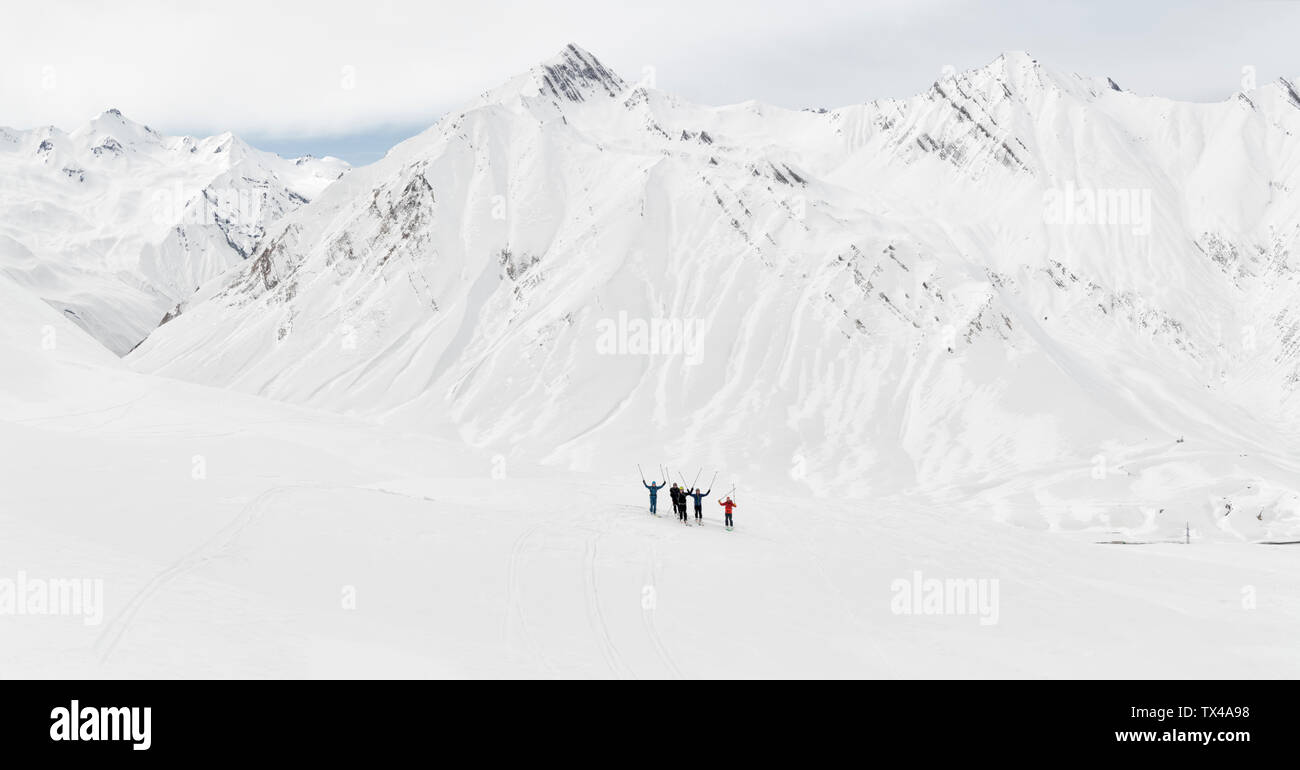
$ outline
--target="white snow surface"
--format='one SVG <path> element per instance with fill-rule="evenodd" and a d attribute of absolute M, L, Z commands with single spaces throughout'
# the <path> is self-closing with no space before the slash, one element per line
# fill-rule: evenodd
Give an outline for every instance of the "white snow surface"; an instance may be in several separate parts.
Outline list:
<path fill-rule="evenodd" d="M 630 472 L 616 479 L 516 464 L 401 429 L 129 371 L 59 314 L 0 278 L 0 353 L 22 365 L 0 372 L 0 475 L 6 495 L 0 513 L 0 581 L 101 580 L 103 604 L 84 614 L 0 614 L 0 677 L 497 677 L 556 678 L 831 677 L 1293 677 L 1300 674 L 1293 643 L 1300 611 L 1300 569 L 1289 547 L 1196 539 L 1192 544 L 1102 545 L 1091 535 L 1047 534 L 927 505 L 782 496 L 739 489 L 735 530 L 725 531 L 712 498 L 699 528 L 647 514 L 644 488 Z M 898 612 L 896 585 L 916 580 L 997 581 L 995 613 L 909 614 Z"/>

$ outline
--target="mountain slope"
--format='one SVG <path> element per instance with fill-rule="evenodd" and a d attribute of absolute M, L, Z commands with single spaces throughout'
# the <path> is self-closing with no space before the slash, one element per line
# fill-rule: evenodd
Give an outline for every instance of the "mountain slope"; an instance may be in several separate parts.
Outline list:
<path fill-rule="evenodd" d="M 201 284 L 248 257 L 268 224 L 311 199 L 345 171 L 347 165 L 334 159 L 285 159 L 253 149 L 229 133 L 204 139 L 164 136 L 110 109 L 70 134 L 52 127 L 23 131 L 0 128 L 0 270 L 67 315 L 113 351 L 123 355 L 155 328 L 167 313 Z"/>
<path fill-rule="evenodd" d="M 1208 676 L 1273 678 L 1300 674 L 1294 646 L 1300 566 L 1288 549 L 1233 542 L 1108 548 L 1087 534 L 1048 537 L 918 504 L 876 503 L 864 514 L 862 502 L 742 493 L 734 531 L 724 531 L 711 500 L 699 528 L 647 515 L 644 490 L 633 481 L 531 467 L 386 426 L 134 372 L 55 310 L 0 275 L 0 371 L 1 563 L 11 587 L 0 621 L 0 677 L 527 677 L 531 678 L 836 677 L 1179 677 L 1192 667 Z M 923 581 L 940 581 L 964 601 L 915 612 Z M 69 590 L 65 603 L 32 599 L 57 585 Z"/>
<path fill-rule="evenodd" d="M 207 285 L 128 359 L 144 370 L 441 432 L 482 448 L 580 469 L 625 473 L 634 461 L 673 456 L 738 474 L 746 483 L 808 494 L 903 495 L 1053 529 L 1098 526 L 1171 537 L 1189 522 L 1235 539 L 1272 536 L 1298 527 L 1294 474 L 1297 362 L 1296 273 L 1289 259 L 1300 237 L 1300 109 L 1286 80 L 1218 104 L 1186 104 L 1126 93 L 1107 80 L 1057 74 L 1024 54 L 1006 54 L 986 67 L 939 81 L 923 95 L 823 111 L 791 111 L 755 103 L 708 108 L 626 82 L 574 45 L 334 185 L 272 228 L 253 259 Z"/>

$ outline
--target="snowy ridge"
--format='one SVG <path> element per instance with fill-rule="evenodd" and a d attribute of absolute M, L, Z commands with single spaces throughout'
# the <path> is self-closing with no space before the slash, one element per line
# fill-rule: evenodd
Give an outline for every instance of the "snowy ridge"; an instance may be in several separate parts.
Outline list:
<path fill-rule="evenodd" d="M 584 470 L 621 473 L 639 456 L 688 456 L 697 465 L 728 467 L 747 483 L 809 494 L 904 495 L 1036 527 L 1103 528 L 1135 535 L 1170 537 L 1188 524 L 1240 540 L 1296 534 L 1300 502 L 1294 486 L 1300 319 L 1295 316 L 1300 114 L 1281 81 L 1219 104 L 1187 104 L 1121 91 L 1108 79 L 1058 74 L 1024 54 L 1006 54 L 984 68 L 943 78 L 921 95 L 821 111 L 792 111 L 755 103 L 708 108 L 620 79 L 573 46 L 333 186 L 270 229 L 252 260 L 210 283 L 128 360 L 139 369 L 444 433 L 486 450 Z M 660 321 L 701 331 L 699 350 L 643 347 L 639 333 Z"/>

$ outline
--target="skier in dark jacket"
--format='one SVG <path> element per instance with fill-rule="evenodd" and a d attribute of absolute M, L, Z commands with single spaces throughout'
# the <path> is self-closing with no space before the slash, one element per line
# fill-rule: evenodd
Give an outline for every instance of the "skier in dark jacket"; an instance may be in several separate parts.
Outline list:
<path fill-rule="evenodd" d="M 701 492 L 696 488 L 687 493 L 688 496 L 694 499 L 694 509 L 696 522 L 702 525 L 702 499 L 708 496 L 711 490 Z"/>
<path fill-rule="evenodd" d="M 666 484 L 666 482 L 656 485 L 646 483 L 643 479 L 643 484 L 649 491 L 649 509 L 652 514 L 656 513 L 657 501 L 657 494 L 659 489 L 663 488 Z"/>
<path fill-rule="evenodd" d="M 684 494 L 681 488 L 675 482 L 670 490 L 673 503 L 674 512 L 679 519 L 685 521 L 684 510 Z"/>

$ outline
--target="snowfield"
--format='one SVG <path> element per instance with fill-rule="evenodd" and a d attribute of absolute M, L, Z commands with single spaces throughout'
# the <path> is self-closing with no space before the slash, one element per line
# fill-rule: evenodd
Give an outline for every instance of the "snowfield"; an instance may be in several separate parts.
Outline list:
<path fill-rule="evenodd" d="M 755 103 L 707 108 L 625 80 L 573 45 L 362 168 L 262 154 L 231 137 L 167 139 L 110 111 L 75 133 L 0 131 L 0 646 L 0 678 L 35 677 L 1298 677 L 1300 620 L 1300 304 L 1300 95 L 1286 79 L 1211 105 L 1133 95 L 1108 80 L 1060 74 L 1021 53 L 940 81 L 922 96 L 797 112 Z M 675 521 L 664 489 L 653 517 L 636 463 L 652 477 L 716 479 L 699 528 Z M 209 203 L 221 191 L 256 190 L 270 206 L 236 224 Z M 174 184 L 209 192 L 176 198 L 199 212 L 170 222 L 142 197 Z M 722 528 L 719 497 L 736 489 L 735 531 Z"/>
<path fill-rule="evenodd" d="M 1294 644 L 1300 613 L 1300 568 L 1292 547 L 1202 540 L 1190 544 L 1100 545 L 1104 532 L 1045 533 L 904 500 L 831 501 L 739 491 L 735 531 L 722 530 L 716 492 L 705 500 L 705 526 L 685 528 L 667 513 L 648 515 L 645 492 L 631 469 L 616 480 L 519 464 L 393 428 L 128 371 L 52 310 L 5 287 L 3 354 L 21 366 L 5 369 L 0 419 L 4 504 L 0 512 L 0 611 L 5 581 L 102 580 L 102 606 L 68 605 L 68 614 L 0 614 L 0 677 L 282 677 L 349 676 L 669 678 L 686 677 L 1290 677 L 1300 675 Z M 929 605 L 924 580 L 973 582 L 984 590 L 982 602 Z M 54 352 L 39 347 L 52 326 L 61 341 Z"/>

